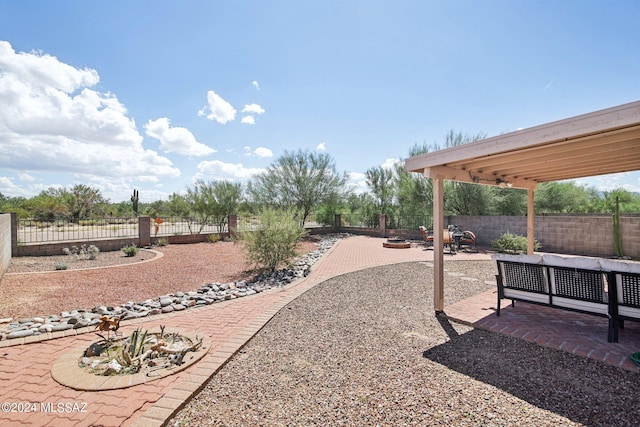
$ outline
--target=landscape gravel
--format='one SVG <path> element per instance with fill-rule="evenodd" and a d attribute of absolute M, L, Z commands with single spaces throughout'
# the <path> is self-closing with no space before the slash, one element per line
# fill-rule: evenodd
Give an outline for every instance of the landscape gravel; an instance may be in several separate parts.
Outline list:
<path fill-rule="evenodd" d="M 284 308 L 226 364 L 186 406 L 168 423 L 172 426 L 432 426 L 635 426 L 640 418 L 640 377 L 635 373 L 496 333 L 480 330 L 433 316 L 431 263 L 423 262 L 378 267 L 336 277 L 314 287 Z M 487 289 L 494 278 L 494 264 L 490 261 L 445 261 L 446 280 L 445 297 L 447 304 L 462 300 Z"/>
<path fill-rule="evenodd" d="M 307 275 L 312 265 L 339 239 L 340 235 L 329 235 L 306 240 L 297 248 L 300 254 L 290 266 L 272 273 L 250 276 L 240 243 L 227 242 L 159 248 L 165 256 L 151 263 L 131 265 L 129 258 L 115 253 L 100 253 L 95 260 L 77 260 L 73 256 L 48 257 L 14 260 L 9 273 L 3 279 L 0 289 L 0 340 L 43 335 L 62 330 L 88 328 L 96 325 L 102 316 L 126 320 L 173 312 L 250 295 L 290 283 L 296 279 Z M 61 259 L 79 268 L 91 269 L 37 274 L 19 274 L 27 271 L 38 272 L 47 271 Z M 142 261 L 155 258 L 156 254 L 150 251 L 140 251 L 137 256 Z M 149 274 L 158 270 L 166 272 L 162 277 L 152 274 L 158 280 L 149 287 Z M 229 277 L 237 280 L 223 282 L 211 280 L 217 277 Z M 180 257 L 181 250 L 188 249 L 189 258 Z M 107 271 L 102 267 L 114 264 L 121 266 Z M 177 273 L 180 269 L 189 271 L 181 276 Z M 149 297 L 151 288 L 157 290 L 153 297 Z M 145 299 L 131 299 L 141 296 Z"/>

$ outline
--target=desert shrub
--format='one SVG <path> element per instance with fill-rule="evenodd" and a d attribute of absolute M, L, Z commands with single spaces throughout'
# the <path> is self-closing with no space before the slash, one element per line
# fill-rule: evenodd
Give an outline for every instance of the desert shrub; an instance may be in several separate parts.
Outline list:
<path fill-rule="evenodd" d="M 155 240 L 155 244 L 162 247 L 167 245 L 168 244 L 168 240 L 165 238 L 159 238 Z"/>
<path fill-rule="evenodd" d="M 508 233 L 504 233 L 496 239 L 492 241 L 492 246 L 495 251 L 502 253 L 514 254 L 527 253 L 527 239 L 525 236 Z M 539 242 L 535 239 L 534 244 L 534 250 L 538 250 L 542 247 Z"/>
<path fill-rule="evenodd" d="M 56 263 L 55 266 L 55 270 L 66 270 L 68 269 L 68 265 L 65 263 Z"/>
<path fill-rule="evenodd" d="M 221 238 L 219 234 L 208 234 L 207 237 L 207 241 L 210 243 L 215 243 L 221 240 Z"/>
<path fill-rule="evenodd" d="M 100 251 L 98 247 L 94 245 L 88 245 L 84 244 L 79 247 L 74 245 L 70 248 L 63 248 L 63 253 L 68 256 L 73 255 L 78 259 L 82 259 L 95 260 L 97 257 L 97 255 Z"/>
<path fill-rule="evenodd" d="M 128 257 L 132 257 L 136 255 L 138 253 L 139 249 L 135 244 L 131 244 L 124 247 L 120 250 Z"/>
<path fill-rule="evenodd" d="M 306 233 L 297 220 L 291 212 L 281 212 L 270 209 L 264 209 L 259 216 L 260 227 L 254 231 L 248 231 L 241 234 L 241 236 L 245 242 L 245 248 L 249 260 L 258 266 L 273 272 L 281 265 L 287 263 L 296 256 L 296 244 Z"/>

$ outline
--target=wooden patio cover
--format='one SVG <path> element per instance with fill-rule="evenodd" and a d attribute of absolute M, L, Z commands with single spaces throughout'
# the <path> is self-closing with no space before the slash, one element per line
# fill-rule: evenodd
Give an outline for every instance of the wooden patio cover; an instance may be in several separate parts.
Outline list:
<path fill-rule="evenodd" d="M 640 170 L 640 100 L 630 103 L 530 128 L 517 131 L 450 148 L 409 158 L 405 163 L 405 169 L 411 172 L 418 172 L 433 180 L 433 204 L 434 230 L 444 229 L 443 200 L 443 183 L 444 179 L 473 183 L 528 189 L 528 215 L 527 224 L 528 252 L 533 253 L 534 231 L 533 195 L 538 183 Z M 443 250 L 442 233 L 434 233 L 434 304 L 436 313 L 444 310 L 443 284 Z"/>

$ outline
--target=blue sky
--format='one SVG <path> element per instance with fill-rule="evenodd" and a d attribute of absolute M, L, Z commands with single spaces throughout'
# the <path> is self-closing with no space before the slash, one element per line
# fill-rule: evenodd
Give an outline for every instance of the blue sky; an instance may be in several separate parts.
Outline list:
<path fill-rule="evenodd" d="M 92 185 L 113 201 L 127 200 L 135 187 L 144 201 L 164 199 L 173 192 L 182 192 L 197 179 L 246 181 L 288 150 L 320 150 L 332 155 L 339 171 L 349 173 L 354 184 L 363 189 L 364 171 L 408 155 L 409 148 L 416 143 L 441 144 L 449 131 L 491 136 L 634 101 L 640 99 L 639 2 L 575 0 L 531 1 L 502 0 L 436 1 L 425 0 L 213 1 L 61 1 L 0 0 L 0 192 L 5 195 L 30 197 L 51 186 Z M 618 187 L 640 192 L 640 172 L 577 181 L 606 190 Z"/>

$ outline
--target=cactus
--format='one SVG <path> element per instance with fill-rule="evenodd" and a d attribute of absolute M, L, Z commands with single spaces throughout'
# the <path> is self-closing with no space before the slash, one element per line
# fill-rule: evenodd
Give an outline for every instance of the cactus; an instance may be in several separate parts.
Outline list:
<path fill-rule="evenodd" d="M 133 195 L 131 196 L 131 200 L 133 204 L 133 209 L 135 216 L 138 216 L 138 210 L 139 194 L 138 190 L 134 189 L 133 191 Z"/>
<path fill-rule="evenodd" d="M 614 249 L 617 256 L 621 258 L 625 255 L 623 253 L 622 242 L 622 238 L 620 225 L 619 208 L 619 199 L 616 195 L 613 217 L 613 227 Z"/>

